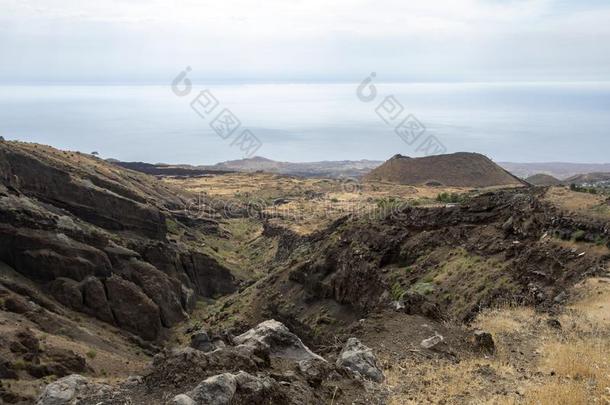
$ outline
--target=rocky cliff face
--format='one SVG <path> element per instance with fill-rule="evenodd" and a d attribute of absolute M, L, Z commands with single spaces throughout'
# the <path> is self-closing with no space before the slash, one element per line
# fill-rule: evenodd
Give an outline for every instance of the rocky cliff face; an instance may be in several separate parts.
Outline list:
<path fill-rule="evenodd" d="M 185 206 L 189 196 L 145 175 L 120 168 L 88 155 L 61 151 L 39 145 L 3 141 L 0 145 L 0 260 L 37 284 L 63 305 L 124 329 L 146 340 L 159 340 L 164 329 L 182 321 L 193 307 L 196 295 L 209 296 L 232 292 L 235 288 L 234 278 L 229 271 L 212 258 L 199 251 L 195 245 L 168 238 L 167 222 L 179 223 L 184 215 L 180 212 Z M 206 231 L 213 231 L 214 221 L 206 221 Z"/>

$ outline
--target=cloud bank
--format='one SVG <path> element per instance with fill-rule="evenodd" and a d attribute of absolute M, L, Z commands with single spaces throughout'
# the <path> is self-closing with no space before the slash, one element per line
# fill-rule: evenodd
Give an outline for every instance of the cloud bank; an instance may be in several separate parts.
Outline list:
<path fill-rule="evenodd" d="M 354 0 L 324 1 L 320 0 L 212 1 L 141 0 L 90 2 L 71 0 L 0 0 L 0 82 L 163 82 L 187 65 L 192 65 L 200 80 L 281 82 L 302 81 L 355 81 L 372 71 L 380 72 L 387 81 L 565 81 L 610 80 L 610 3 L 598 0 L 576 2 L 563 0 L 441 0 L 422 2 Z"/>

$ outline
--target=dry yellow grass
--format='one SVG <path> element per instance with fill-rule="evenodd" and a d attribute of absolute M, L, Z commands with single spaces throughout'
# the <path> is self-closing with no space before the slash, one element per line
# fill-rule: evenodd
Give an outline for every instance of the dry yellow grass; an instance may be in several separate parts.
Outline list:
<path fill-rule="evenodd" d="M 585 314 L 590 320 L 596 324 L 601 325 L 606 327 L 610 327 L 610 279 L 604 278 L 591 278 L 575 286 L 574 291 L 580 298 L 568 307 L 578 313 Z"/>
<path fill-rule="evenodd" d="M 590 403 L 586 388 L 581 384 L 570 381 L 555 380 L 544 384 L 531 390 L 526 393 L 526 398 L 525 403 L 529 405 L 586 405 Z"/>
<path fill-rule="evenodd" d="M 596 381 L 605 379 L 610 373 L 610 342 L 602 340 L 598 338 L 594 338 L 590 340 L 578 340 L 570 339 L 565 342 L 549 342 L 543 346 L 544 358 L 544 366 L 549 370 L 554 372 L 560 376 L 576 379 L 591 379 Z"/>
<path fill-rule="evenodd" d="M 345 180 L 337 179 L 302 178 L 285 176 L 269 173 L 256 172 L 254 173 L 234 173 L 194 178 L 164 178 L 165 182 L 194 193 L 205 193 L 208 197 L 222 199 L 236 199 L 243 202 L 248 201 L 267 207 L 265 212 L 273 218 L 272 222 L 276 222 L 280 225 L 301 234 L 308 234 L 325 227 L 341 216 L 351 213 L 359 215 L 378 215 L 378 204 L 380 200 L 392 198 L 403 203 L 422 205 L 440 205 L 435 199 L 439 193 L 465 193 L 471 190 L 466 188 L 418 187 L 379 182 L 361 183 L 354 179 Z M 280 204 L 274 206 L 273 201 L 279 199 L 284 201 Z"/>
<path fill-rule="evenodd" d="M 507 306 L 506 307 L 496 308 L 485 311 L 478 316 L 476 320 L 476 326 L 489 332 L 496 336 L 499 335 L 521 331 L 532 324 L 535 319 L 535 312 L 531 307 Z"/>
<path fill-rule="evenodd" d="M 528 405 L 563 405 L 610 404 L 610 283 L 603 279 L 590 279 L 576 286 L 572 293 L 577 297 L 568 307 L 565 314 L 559 317 L 563 328 L 559 331 L 549 327 L 546 323 L 548 316 L 523 307 L 507 307 L 487 310 L 478 316 L 473 326 L 489 331 L 493 335 L 497 348 L 497 354 L 491 358 L 474 357 L 465 359 L 457 364 L 438 362 L 423 362 L 411 361 L 386 370 L 387 385 L 391 393 L 389 403 L 393 405 L 418 404 L 422 403 Z M 526 355 L 520 358 L 515 355 L 516 351 Z"/>
<path fill-rule="evenodd" d="M 596 195 L 587 193 L 572 191 L 568 188 L 562 187 L 551 187 L 545 195 L 545 199 L 557 207 L 564 211 L 570 212 L 589 217 L 603 219 L 610 219 L 610 206 L 605 201 L 607 197 L 600 195 Z"/>
<path fill-rule="evenodd" d="M 512 380 L 516 378 L 517 372 L 512 366 L 503 364 L 491 359 L 471 358 L 456 364 L 442 362 L 426 363 L 413 363 L 407 362 L 386 371 L 386 383 L 394 393 L 389 400 L 389 405 L 406 405 L 426 403 L 439 403 L 456 404 L 460 403 L 479 404 L 514 403 L 516 393 L 498 393 L 495 389 L 499 387 L 489 383 L 485 373 L 493 374 L 496 380 Z"/>

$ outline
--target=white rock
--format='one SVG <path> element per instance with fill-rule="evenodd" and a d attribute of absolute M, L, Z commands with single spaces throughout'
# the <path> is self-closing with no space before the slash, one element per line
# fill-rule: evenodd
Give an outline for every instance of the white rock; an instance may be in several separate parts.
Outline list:
<path fill-rule="evenodd" d="M 193 399 L 188 396 L 184 394 L 180 394 L 176 396 L 168 403 L 171 405 L 196 405 L 196 403 Z"/>
<path fill-rule="evenodd" d="M 235 376 L 229 372 L 222 374 L 210 377 L 205 380 L 186 395 L 193 400 L 192 404 L 220 405 L 229 405 L 235 394 L 237 386 Z M 192 405 L 188 402 L 183 405 Z"/>
<path fill-rule="evenodd" d="M 85 387 L 88 383 L 87 379 L 77 374 L 72 374 L 47 385 L 38 400 L 36 405 L 63 405 L 74 404 L 78 391 Z"/>
<path fill-rule="evenodd" d="M 299 337 L 289 331 L 287 327 L 280 322 L 273 320 L 267 320 L 233 339 L 237 345 L 244 345 L 253 347 L 259 350 L 268 351 L 271 356 L 289 359 L 297 361 L 316 358 L 325 361 L 322 357 L 314 353 L 306 346 L 302 342 Z"/>
<path fill-rule="evenodd" d="M 429 338 L 425 339 L 420 343 L 421 347 L 428 349 L 435 347 L 435 346 L 444 341 L 444 337 L 437 333 L 435 335 Z"/>

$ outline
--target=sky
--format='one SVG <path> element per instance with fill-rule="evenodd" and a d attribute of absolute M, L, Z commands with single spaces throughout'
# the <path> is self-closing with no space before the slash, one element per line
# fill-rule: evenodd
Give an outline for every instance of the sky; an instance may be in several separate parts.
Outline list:
<path fill-rule="evenodd" d="M 265 144 L 258 154 L 277 160 L 300 161 L 355 159 L 385 159 L 397 153 L 418 157 L 417 148 L 403 142 L 379 116 L 374 105 L 355 98 L 355 87 L 374 71 L 380 99 L 393 94 L 422 123 L 428 135 L 439 138 L 449 151 L 477 151 L 497 160 L 525 162 L 557 160 L 577 162 L 607 162 L 610 148 L 610 0 L 258 0 L 0 0 L 0 135 L 8 139 L 20 139 L 80 151 L 100 150 L 107 157 L 154 162 L 204 163 L 243 158 L 241 151 L 219 136 L 189 108 L 189 97 L 176 97 L 168 86 L 187 66 L 195 91 L 207 87 Z"/>
<path fill-rule="evenodd" d="M 220 1 L 170 0 L 0 0 L 0 83 L 164 83 L 187 65 L 193 67 L 195 78 L 222 82 L 354 82 L 372 71 L 382 72 L 385 80 L 410 82 L 481 81 L 610 81 L 610 2 L 606 0 L 440 0 L 415 1 L 395 0 L 224 0 Z"/>

